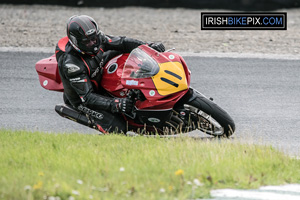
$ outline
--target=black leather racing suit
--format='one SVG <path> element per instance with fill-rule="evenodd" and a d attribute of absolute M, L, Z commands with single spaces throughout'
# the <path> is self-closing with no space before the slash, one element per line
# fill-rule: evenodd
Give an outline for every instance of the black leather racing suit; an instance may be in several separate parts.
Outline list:
<path fill-rule="evenodd" d="M 76 110 L 78 106 L 82 105 L 90 109 L 94 110 L 103 114 L 103 119 L 96 122 L 104 131 L 114 131 L 116 130 L 126 132 L 126 124 L 121 115 L 117 114 L 111 113 L 111 106 L 112 98 L 106 96 L 100 84 L 102 68 L 107 61 L 114 55 L 122 53 L 130 53 L 134 48 L 146 43 L 134 39 L 123 37 L 117 37 L 105 35 L 100 36 L 101 42 L 99 53 L 95 56 L 91 56 L 87 54 L 82 54 L 75 50 L 69 42 L 65 45 L 65 51 L 59 48 L 59 45 L 56 46 L 56 57 L 58 62 L 59 72 L 64 88 L 64 96 Z"/>

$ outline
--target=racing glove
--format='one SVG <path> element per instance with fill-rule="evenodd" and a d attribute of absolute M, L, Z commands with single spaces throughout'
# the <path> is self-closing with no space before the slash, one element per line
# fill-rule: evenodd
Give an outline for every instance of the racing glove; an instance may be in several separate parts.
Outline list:
<path fill-rule="evenodd" d="M 164 52 L 165 50 L 165 46 L 161 43 L 150 43 L 149 46 L 150 47 L 154 49 L 159 52 Z"/>
<path fill-rule="evenodd" d="M 114 98 L 111 104 L 111 111 L 114 113 L 130 113 L 132 111 L 134 104 L 132 100 L 128 98 Z"/>

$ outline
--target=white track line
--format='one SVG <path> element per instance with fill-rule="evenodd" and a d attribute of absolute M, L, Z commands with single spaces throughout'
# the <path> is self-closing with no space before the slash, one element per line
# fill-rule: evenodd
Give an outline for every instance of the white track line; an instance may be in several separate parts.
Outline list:
<path fill-rule="evenodd" d="M 241 198 L 257 200 L 298 200 L 300 199 L 300 195 L 283 194 L 272 192 L 265 192 L 257 190 L 241 190 L 227 189 L 224 189 L 220 190 L 215 190 L 211 191 L 211 195 L 215 198 L 232 198 L 241 199 Z"/>
<path fill-rule="evenodd" d="M 227 58 L 250 58 L 267 59 L 271 59 L 290 60 L 300 60 L 300 53 L 299 55 L 283 54 L 274 54 L 248 53 L 202 53 L 184 52 L 175 52 L 182 56 L 191 56 L 208 57 Z"/>
<path fill-rule="evenodd" d="M 289 185 L 273 186 L 266 186 L 260 187 L 260 190 L 268 190 L 268 191 L 272 190 L 277 191 L 288 192 L 292 192 L 299 193 L 299 194 L 300 195 L 300 188 L 300 184 L 289 184 Z M 300 200 L 300 196 L 299 197 Z"/>

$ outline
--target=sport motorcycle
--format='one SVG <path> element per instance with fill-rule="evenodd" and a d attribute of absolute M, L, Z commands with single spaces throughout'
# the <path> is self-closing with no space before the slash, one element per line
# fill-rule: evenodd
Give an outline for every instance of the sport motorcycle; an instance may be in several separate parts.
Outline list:
<path fill-rule="evenodd" d="M 121 114 L 128 125 L 133 131 L 142 134 L 175 134 L 189 132 L 197 129 L 207 134 L 218 137 L 229 137 L 235 132 L 235 123 L 228 113 L 210 99 L 206 97 L 195 89 L 190 86 L 191 74 L 184 59 L 179 55 L 171 51 L 159 52 L 146 45 L 141 45 L 129 54 L 127 53 L 117 55 L 107 62 L 103 68 L 101 82 L 99 83 L 106 92 L 108 96 L 119 98 L 130 97 L 134 102 L 134 107 L 131 113 Z M 42 87 L 48 90 L 63 92 L 64 88 L 61 80 L 55 55 L 37 62 L 35 67 L 38 74 L 40 83 Z M 55 106 L 56 112 L 63 117 L 67 118 L 84 125 L 103 132 L 96 123 L 97 113 L 90 110 L 87 112 L 80 111 L 67 104 L 59 104 Z"/>

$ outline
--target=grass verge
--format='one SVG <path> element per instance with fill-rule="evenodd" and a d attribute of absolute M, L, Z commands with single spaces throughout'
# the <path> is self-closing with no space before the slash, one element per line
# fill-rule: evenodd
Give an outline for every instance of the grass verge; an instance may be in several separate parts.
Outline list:
<path fill-rule="evenodd" d="M 263 146 L 243 144 L 230 140 L 201 141 L 188 138 L 169 139 L 137 137 L 128 137 L 120 135 L 111 135 L 105 136 L 77 134 L 49 134 L 37 132 L 0 130 L 0 199 L 81 199 L 185 199 L 208 198 L 210 189 L 223 188 L 254 188 L 264 185 L 291 183 L 300 183 L 300 160 L 294 159 L 274 149 L 270 146 Z"/>

